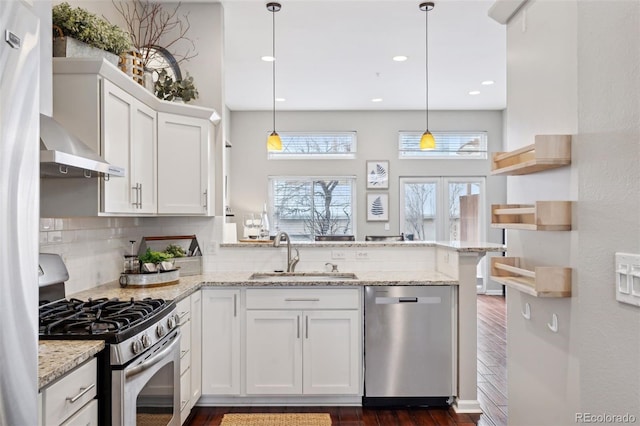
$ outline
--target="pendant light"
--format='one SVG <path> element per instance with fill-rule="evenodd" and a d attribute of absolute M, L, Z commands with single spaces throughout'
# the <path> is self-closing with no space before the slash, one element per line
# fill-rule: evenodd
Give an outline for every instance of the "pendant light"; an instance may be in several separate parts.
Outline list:
<path fill-rule="evenodd" d="M 428 14 L 434 7 L 434 2 L 422 2 L 419 6 L 420 10 L 425 11 L 425 29 L 426 33 L 425 42 L 425 75 L 426 93 L 425 91 L 426 107 L 425 111 L 426 117 L 426 130 L 421 137 L 419 146 L 421 150 L 432 150 L 436 148 L 436 142 L 433 136 L 429 130 L 429 112 L 428 107 L 429 95 L 428 66 Z"/>
<path fill-rule="evenodd" d="M 273 80 L 272 84 L 273 92 L 273 108 L 272 112 L 273 116 L 273 131 L 269 136 L 267 142 L 267 151 L 283 151 L 282 142 L 280 137 L 276 131 L 275 114 L 276 116 L 276 66 L 275 43 L 275 13 L 281 9 L 281 4 L 277 2 L 268 2 L 266 5 L 268 11 L 272 13 L 272 67 Z"/>

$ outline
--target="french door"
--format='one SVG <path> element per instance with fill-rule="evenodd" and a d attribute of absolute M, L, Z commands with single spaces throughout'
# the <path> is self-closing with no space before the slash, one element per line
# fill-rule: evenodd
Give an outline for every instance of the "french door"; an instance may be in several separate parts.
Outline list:
<path fill-rule="evenodd" d="M 421 241 L 485 241 L 487 225 L 485 215 L 485 177 L 408 177 L 400 179 L 400 231 L 410 239 Z M 485 277 L 486 268 L 484 258 L 478 266 L 478 278 Z M 479 291 L 484 291 L 484 279 L 481 278 Z"/>

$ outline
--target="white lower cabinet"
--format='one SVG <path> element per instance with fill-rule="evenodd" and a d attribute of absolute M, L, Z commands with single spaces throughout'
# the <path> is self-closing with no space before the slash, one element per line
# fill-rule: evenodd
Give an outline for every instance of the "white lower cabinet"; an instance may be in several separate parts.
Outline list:
<path fill-rule="evenodd" d="M 360 306 L 358 289 L 247 289 L 246 329 L 246 395 L 359 395 L 362 360 Z"/>
<path fill-rule="evenodd" d="M 241 341 L 241 319 L 240 300 L 241 292 L 237 289 L 203 289 L 202 295 L 202 393 L 206 395 L 216 395 L 233 396 L 240 395 Z"/>
<path fill-rule="evenodd" d="M 44 426 L 73 425 L 82 425 L 97 426 L 98 420 L 96 393 L 97 393 L 97 362 L 95 358 L 76 368 L 41 391 L 42 404 L 41 409 L 41 422 Z"/>
<path fill-rule="evenodd" d="M 201 368 L 201 333 L 202 322 L 201 291 L 197 291 L 190 296 L 180 301 L 176 304 L 180 327 L 181 336 L 180 347 L 180 413 L 181 423 L 185 422 L 189 415 L 191 410 L 201 395 L 201 381 L 199 380 Z"/>

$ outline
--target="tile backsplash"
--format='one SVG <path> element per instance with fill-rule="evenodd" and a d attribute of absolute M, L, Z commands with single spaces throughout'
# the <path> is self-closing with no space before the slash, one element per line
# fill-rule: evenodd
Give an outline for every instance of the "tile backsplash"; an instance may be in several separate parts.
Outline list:
<path fill-rule="evenodd" d="M 66 284 L 67 295 L 73 293 L 94 287 L 117 279 L 123 267 L 123 255 L 129 253 L 131 245 L 128 241 L 135 240 L 136 253 L 142 236 L 169 235 L 196 235 L 203 251 L 205 246 L 210 247 L 217 239 L 215 229 L 216 218 L 166 217 L 133 218 L 129 217 L 81 217 L 77 218 L 40 218 L 40 252 L 59 254 L 66 264 L 70 277 Z"/>

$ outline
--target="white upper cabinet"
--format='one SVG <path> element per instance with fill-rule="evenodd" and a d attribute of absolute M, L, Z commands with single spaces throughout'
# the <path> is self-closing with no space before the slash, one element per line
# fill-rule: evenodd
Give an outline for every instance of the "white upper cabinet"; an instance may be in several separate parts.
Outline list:
<path fill-rule="evenodd" d="M 95 178 L 41 178 L 41 217 L 107 216 L 196 215 L 208 215 L 214 212 L 210 201 L 215 199 L 209 188 L 215 183 L 212 164 L 213 126 L 220 118 L 213 109 L 162 101 L 105 60 L 92 60 L 73 58 L 53 58 L 53 117 L 67 129 L 112 164 L 126 169 L 125 177 Z"/>
<path fill-rule="evenodd" d="M 155 213 L 157 209 L 156 196 L 156 158 L 157 138 L 156 112 L 107 80 L 102 80 L 103 85 L 102 98 L 102 127 L 103 155 L 107 162 L 117 165 L 123 165 L 127 170 L 126 177 L 103 180 L 102 212 L 107 213 Z"/>
<path fill-rule="evenodd" d="M 209 124 L 208 120 L 167 113 L 158 113 L 158 214 L 208 215 L 209 209 L 209 189 L 208 185 L 209 171 L 208 163 L 209 153 Z"/>

